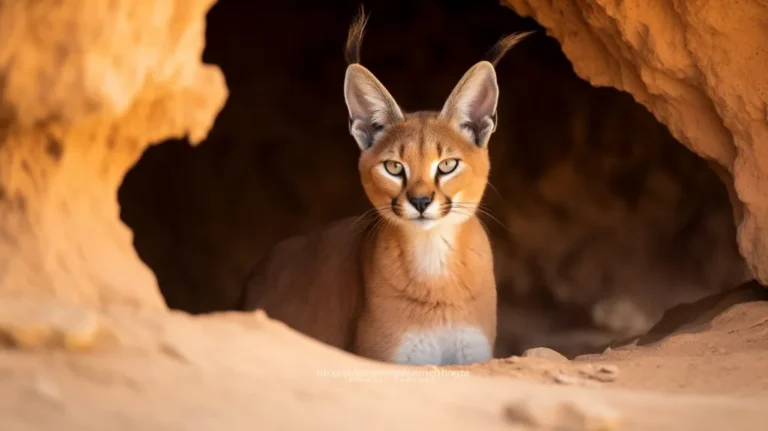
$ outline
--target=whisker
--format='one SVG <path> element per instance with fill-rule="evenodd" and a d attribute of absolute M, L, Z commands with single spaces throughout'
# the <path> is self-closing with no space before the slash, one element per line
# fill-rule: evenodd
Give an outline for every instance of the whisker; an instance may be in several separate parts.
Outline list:
<path fill-rule="evenodd" d="M 483 227 L 487 234 L 490 234 L 490 230 L 488 226 L 481 218 L 477 217 L 477 219 Z M 459 210 L 454 211 L 459 214 L 464 215 L 470 217 L 477 214 L 474 213 L 468 212 L 463 212 Z"/>
<path fill-rule="evenodd" d="M 371 217 L 363 227 L 355 232 L 354 235 L 355 240 L 362 232 L 364 232 L 368 231 L 370 226 L 377 221 L 379 217 L 376 215 L 372 217 Z"/>
<path fill-rule="evenodd" d="M 350 230 L 352 228 L 359 222 L 366 217 L 370 215 L 378 209 L 375 208 L 371 208 L 367 210 L 357 218 L 355 220 L 350 226 Z"/>
<path fill-rule="evenodd" d="M 392 210 L 393 206 L 394 205 L 388 204 L 380 206 L 371 208 L 367 210 L 354 221 L 350 226 L 350 228 L 354 227 L 358 222 L 367 216 L 371 215 L 372 213 L 376 213 L 387 210 Z"/>
<path fill-rule="evenodd" d="M 482 202 L 453 202 L 453 204 L 457 205 L 461 205 L 469 207 L 477 207 L 486 209 L 490 209 L 492 208 L 488 205 Z"/>
<path fill-rule="evenodd" d="M 489 208 L 480 203 L 462 202 L 454 202 L 452 205 L 454 208 L 466 210 L 475 211 L 479 215 L 484 215 L 490 218 L 498 224 L 504 229 L 508 232 L 512 233 L 512 230 L 510 229 L 490 212 Z M 479 217 L 477 218 L 484 224 Z M 471 215 L 469 214 L 462 214 L 465 215 Z"/>
<path fill-rule="evenodd" d="M 490 235 L 490 230 L 486 223 L 481 219 L 479 217 L 478 220 L 484 229 L 486 233 L 486 234 Z"/>
<path fill-rule="evenodd" d="M 514 232 L 510 229 L 499 220 L 493 215 L 489 212 L 484 210 L 478 210 L 479 213 L 489 217 L 497 223 L 509 233 L 513 233 Z"/>
<path fill-rule="evenodd" d="M 373 234 L 378 231 L 378 230 L 382 224 L 388 221 L 385 217 L 379 215 L 376 221 L 376 222 L 372 228 L 368 230 L 365 240 L 368 241 Z"/>
<path fill-rule="evenodd" d="M 496 187 L 489 181 L 486 183 L 493 189 L 496 194 L 501 200 L 501 201 L 505 203 L 505 201 L 503 197 Z"/>

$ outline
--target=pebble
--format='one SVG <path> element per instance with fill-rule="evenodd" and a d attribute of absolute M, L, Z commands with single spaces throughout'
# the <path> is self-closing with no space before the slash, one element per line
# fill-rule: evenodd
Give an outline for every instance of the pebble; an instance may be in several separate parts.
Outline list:
<path fill-rule="evenodd" d="M 596 365 L 592 364 L 589 364 L 578 371 L 586 377 L 603 382 L 611 382 L 617 380 L 619 373 L 619 369 L 617 366 L 609 364 L 600 364 Z"/>
<path fill-rule="evenodd" d="M 37 375 L 33 377 L 32 388 L 33 392 L 45 400 L 55 403 L 61 403 L 63 400 L 59 387 L 55 382 L 41 375 Z"/>
<path fill-rule="evenodd" d="M 570 362 L 565 356 L 554 350 L 547 348 L 543 347 L 539 347 L 526 350 L 522 355 L 522 357 L 532 357 L 546 359 L 550 360 L 554 362 L 566 363 Z"/>
<path fill-rule="evenodd" d="M 618 377 L 619 373 L 619 369 L 617 366 L 609 364 L 602 364 L 597 367 L 597 372 L 599 376 L 603 376 L 603 378 L 609 378 L 611 382 Z"/>
<path fill-rule="evenodd" d="M 541 396 L 537 397 L 528 396 L 506 406 L 504 413 L 505 418 L 514 423 L 538 429 L 563 429 L 577 431 L 608 431 L 620 429 L 620 416 L 619 412 L 597 400 L 582 397 L 570 400 L 559 400 Z"/>
<path fill-rule="evenodd" d="M 556 374 L 554 377 L 554 381 L 557 383 L 567 385 L 574 385 L 578 383 L 579 383 L 579 379 L 575 377 L 570 376 L 563 374 Z"/>

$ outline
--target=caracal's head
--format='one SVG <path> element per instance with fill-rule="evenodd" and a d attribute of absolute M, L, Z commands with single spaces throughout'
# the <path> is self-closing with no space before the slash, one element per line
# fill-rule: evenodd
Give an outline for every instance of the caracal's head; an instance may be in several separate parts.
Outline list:
<path fill-rule="evenodd" d="M 514 35 L 501 40 L 489 53 L 492 61 L 482 61 L 471 67 L 459 81 L 439 112 L 424 111 L 413 113 L 404 113 L 389 92 L 373 74 L 359 63 L 359 50 L 366 21 L 362 11 L 350 29 L 347 44 L 347 59 L 349 63 L 345 77 L 344 92 L 350 118 L 349 122 L 350 132 L 362 151 L 359 167 L 363 187 L 369 199 L 380 215 L 393 222 L 406 227 L 428 230 L 441 225 L 462 223 L 472 217 L 483 196 L 490 169 L 487 147 L 489 139 L 496 127 L 496 111 L 499 91 L 494 66 L 504 53 L 527 34 Z"/>

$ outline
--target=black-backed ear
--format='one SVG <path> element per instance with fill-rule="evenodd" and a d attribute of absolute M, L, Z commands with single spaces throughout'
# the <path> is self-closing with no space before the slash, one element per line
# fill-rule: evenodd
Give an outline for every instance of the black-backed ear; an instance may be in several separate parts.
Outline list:
<path fill-rule="evenodd" d="M 358 64 L 352 64 L 347 67 L 344 86 L 344 94 L 349 113 L 349 131 L 363 151 L 370 148 L 379 134 L 388 126 L 404 119 L 402 112 L 392 96 L 373 74 L 364 67 Z"/>
<path fill-rule="evenodd" d="M 496 112 L 499 92 L 494 67 L 490 62 L 481 61 L 468 70 L 456 86 L 445 103 L 439 117 L 451 123 L 461 133 L 477 146 L 482 148 L 486 146 L 491 135 L 496 130 Z"/>

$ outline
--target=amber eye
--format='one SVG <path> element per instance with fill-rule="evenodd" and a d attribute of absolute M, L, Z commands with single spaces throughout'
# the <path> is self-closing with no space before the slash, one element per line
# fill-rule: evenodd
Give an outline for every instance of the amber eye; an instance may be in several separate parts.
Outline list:
<path fill-rule="evenodd" d="M 403 166 L 400 162 L 389 160 L 384 162 L 384 167 L 388 173 L 394 176 L 401 176 L 404 170 Z"/>
<path fill-rule="evenodd" d="M 458 166 L 459 162 L 457 159 L 447 159 L 439 162 L 438 169 L 439 173 L 444 175 L 449 174 L 455 170 Z"/>

